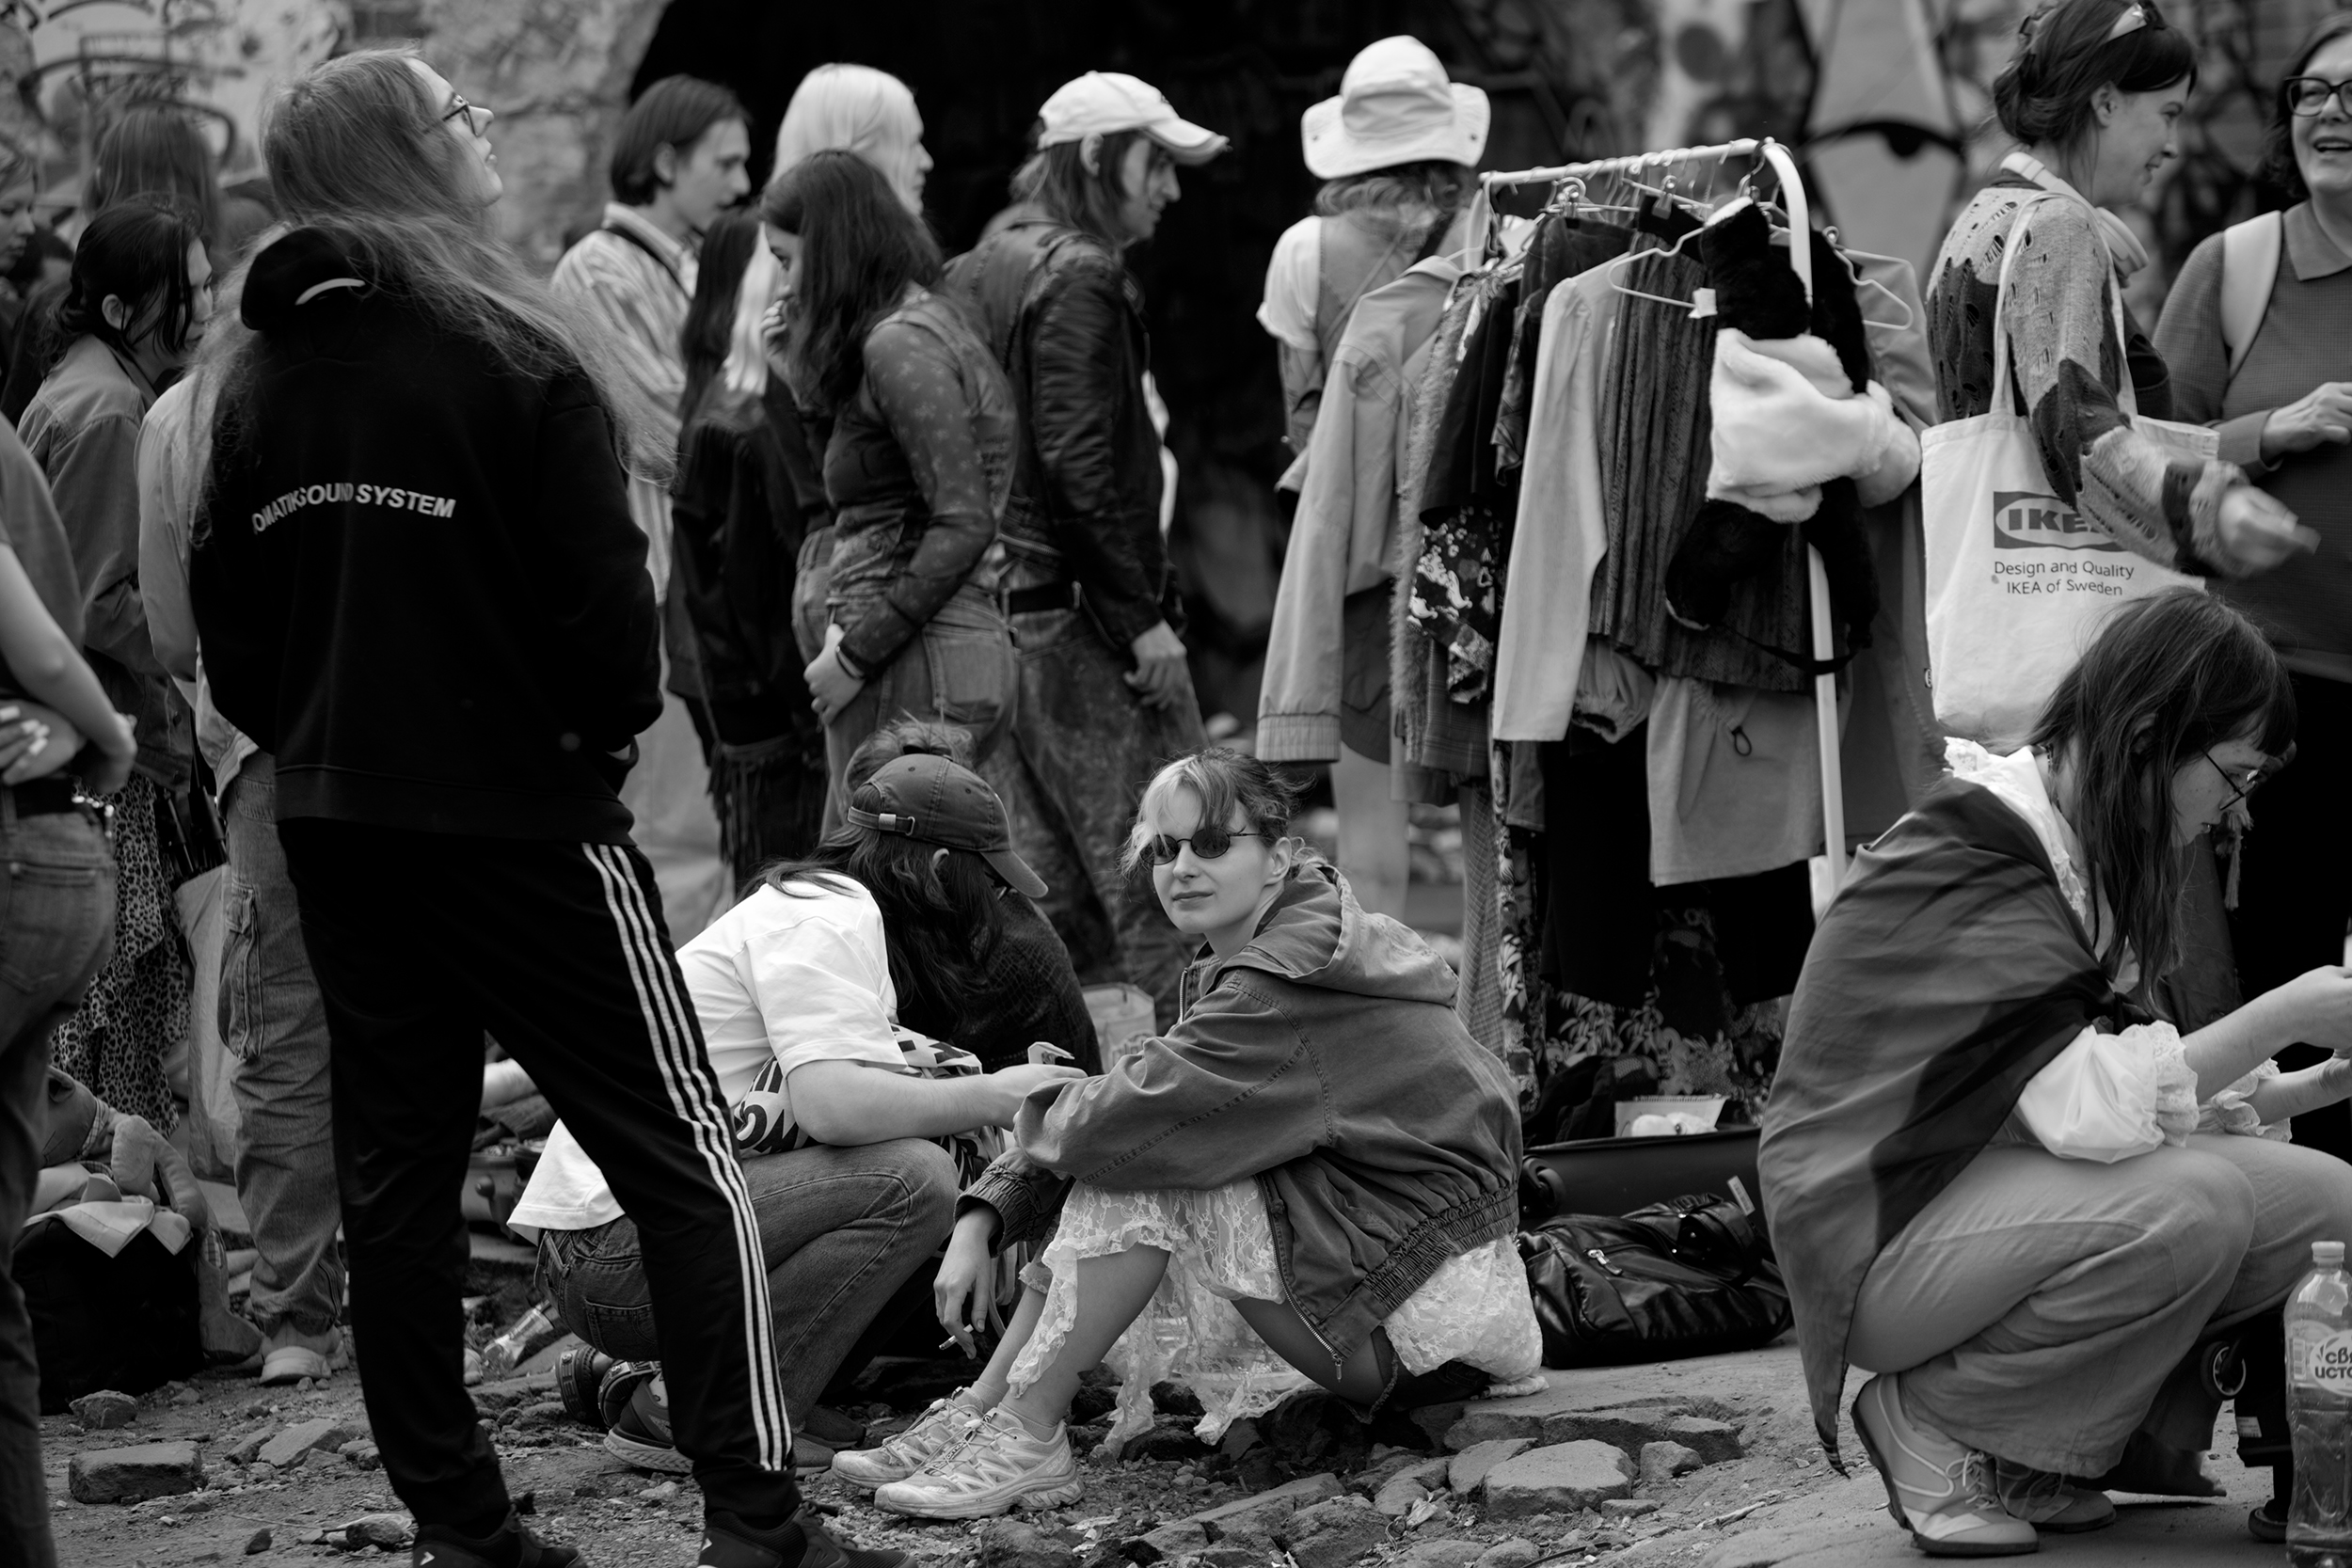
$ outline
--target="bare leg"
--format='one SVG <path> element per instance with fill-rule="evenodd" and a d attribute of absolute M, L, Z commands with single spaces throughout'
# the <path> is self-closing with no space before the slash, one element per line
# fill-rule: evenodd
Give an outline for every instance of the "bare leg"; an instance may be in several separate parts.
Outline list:
<path fill-rule="evenodd" d="M 1339 821 L 1337 862 L 1364 911 L 1404 918 L 1409 872 L 1408 805 L 1391 797 L 1391 768 L 1388 763 L 1374 762 L 1343 747 L 1330 772 Z"/>
<path fill-rule="evenodd" d="M 1137 1246 L 1122 1253 L 1082 1259 L 1075 1266 L 1076 1310 L 1074 1320 L 1057 1354 L 1026 1389 L 1000 1400 L 1000 1407 L 1016 1417 L 1037 1435 L 1046 1436 L 1063 1420 L 1085 1370 L 1095 1367 L 1144 1307 L 1165 1275 L 1169 1254 L 1156 1247 Z M 1011 1344 L 1013 1332 L 1020 1328 L 1025 1343 L 1042 1308 L 1042 1297 L 1029 1291 L 1008 1332 L 1006 1345 Z M 984 1378 L 999 1375 L 998 1358 L 1008 1373 L 1018 1348 L 1009 1353 L 1002 1345 Z"/>
<path fill-rule="evenodd" d="M 1024 1293 L 1006 1327 L 1003 1337 L 981 1374 L 968 1386 L 967 1393 L 980 1411 L 992 1409 L 1007 1396 L 1010 1370 L 1034 1332 L 1041 1316 L 1046 1296 L 1035 1288 L 1025 1288 Z"/>
<path fill-rule="evenodd" d="M 1394 1365 L 1394 1353 L 1388 1345 L 1384 1330 L 1375 1327 L 1369 1340 L 1341 1366 L 1335 1366 L 1332 1354 L 1290 1302 L 1241 1298 L 1232 1303 L 1258 1336 L 1283 1359 L 1330 1391 L 1360 1406 L 1372 1406 L 1386 1389 Z"/>

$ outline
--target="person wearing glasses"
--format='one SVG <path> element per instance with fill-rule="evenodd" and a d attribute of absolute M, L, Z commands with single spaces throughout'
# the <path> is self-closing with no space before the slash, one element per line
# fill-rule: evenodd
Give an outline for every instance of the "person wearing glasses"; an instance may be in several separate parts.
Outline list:
<path fill-rule="evenodd" d="M 1806 955 L 1763 1122 L 1759 1171 L 1772 1236 L 1790 1292 L 1818 1428 L 1832 1455 L 1847 1364 L 1874 1374 L 1858 1392 L 1853 1418 L 1899 1522 L 1931 1556 L 1980 1556 L 2034 1551 L 2039 1532 L 2096 1529 L 2116 1516 L 2104 1490 L 2216 1496 L 2201 1466 L 2220 1399 L 2194 1375 L 2173 1376 L 2210 1324 L 2274 1313 L 2309 1265 L 2310 1243 L 2352 1227 L 2352 1166 L 2286 1140 L 2285 1121 L 2352 1095 L 2352 970 L 2319 965 L 2200 1028 L 2178 1027 L 2151 1003 L 2184 954 L 2185 852 L 2278 767 L 2297 723 L 2289 673 L 2254 624 L 2217 596 L 2179 587 L 2117 609 L 2043 707 L 2028 745 L 2004 757 L 1952 740 L 1949 778 L 1860 857 Z M 2321 1065 L 2282 1072 L 2270 1058 L 2299 1039 L 2334 1053 Z"/>
<path fill-rule="evenodd" d="M 361 1383 L 388 1481 L 419 1522 L 417 1560 L 443 1568 L 566 1568 L 580 1554 L 534 1541 L 516 1517 L 496 1454 L 461 1382 L 462 1185 L 479 1101 L 485 1031 L 522 1064 L 637 1221 L 677 1449 L 690 1460 L 704 1500 L 703 1568 L 910 1568 L 905 1553 L 850 1550 L 802 1510 L 758 1221 L 735 1148 L 734 1125 L 619 787 L 660 706 L 658 608 L 622 459 L 662 416 L 616 363 L 619 346 L 499 238 L 494 208 L 504 189 L 483 111 L 412 53 L 378 50 L 339 55 L 280 87 L 266 120 L 262 158 L 289 226 L 252 259 L 198 370 L 211 443 L 206 512 L 191 550 L 188 582 L 203 664 L 221 716 L 275 758 L 275 820 L 331 1037 L 335 1148 Z"/>
<path fill-rule="evenodd" d="M 1145 868 L 1168 919 L 1201 949 L 1183 979 L 1183 1016 L 1163 1037 L 1132 1043 L 1098 1076 L 1033 1090 L 1015 1121 L 1017 1146 L 969 1190 L 935 1291 L 942 1323 L 966 1348 L 991 1247 L 1038 1237 L 1059 1213 L 1021 1302 L 985 1371 L 886 1445 L 836 1455 L 833 1471 L 894 1513 L 955 1520 L 1075 1502 L 1083 1492 L 1065 1422 L 1080 1377 L 1124 1338 L 1120 1412 L 1106 1447 L 1149 1429 L 1152 1383 L 1205 1375 L 1223 1419 L 1258 1414 L 1310 1379 L 1365 1412 L 1465 1397 L 1535 1371 L 1541 1343 L 1515 1243 L 1519 1138 L 1513 1082 L 1454 1016 L 1454 973 L 1406 926 L 1360 908 L 1343 878 L 1289 832 L 1294 798 L 1268 764 L 1216 747 L 1168 763 L 1146 786 L 1126 849 L 1129 869 Z"/>
<path fill-rule="evenodd" d="M 2264 625 L 2288 669 L 2301 716 L 2296 765 L 2264 796 L 2240 856 L 2238 903 L 2230 925 L 2242 992 L 2256 994 L 2315 964 L 2341 962 L 2352 903 L 2352 824 L 2342 808 L 2352 793 L 2352 12 L 2339 12 L 2315 27 L 2290 61 L 2275 98 L 2263 165 L 2264 181 L 2294 204 L 2200 244 L 2185 264 L 2167 300 L 2155 340 L 2171 371 L 2175 417 L 2217 425 L 2222 454 L 2319 534 L 2320 549 L 2261 577 L 2216 584 L 2216 591 Z M 2297 1121 L 2296 1140 L 2352 1160 L 2352 1120 L 2339 1105 Z M 2304 1049 L 2287 1059 L 2307 1064 L 2319 1054 Z"/>

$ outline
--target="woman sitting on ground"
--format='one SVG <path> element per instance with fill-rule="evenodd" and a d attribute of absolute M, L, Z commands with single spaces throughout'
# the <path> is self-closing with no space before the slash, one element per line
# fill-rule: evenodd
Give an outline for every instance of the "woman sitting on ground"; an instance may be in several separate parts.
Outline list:
<path fill-rule="evenodd" d="M 848 826 L 802 862 L 770 865 L 755 891 L 679 950 L 678 960 L 720 1086 L 734 1115 L 737 1144 L 761 1239 L 797 1468 L 821 1470 L 855 1430 L 810 1416 L 818 1397 L 877 1311 L 948 1234 L 960 1173 L 942 1138 L 1009 1124 L 1029 1092 L 1082 1075 L 1071 1067 L 1019 1065 L 982 1074 L 965 1053 L 900 1027 L 899 1008 L 955 1021 L 982 994 L 1000 921 L 1000 887 L 1037 896 L 1044 887 L 1010 849 L 1003 806 L 978 776 L 938 756 L 908 755 L 882 767 L 852 794 Z M 569 1327 L 604 1354 L 633 1360 L 660 1354 L 637 1227 L 565 1126 L 559 1124 L 509 1224 L 538 1228 L 542 1291 Z M 649 1377 L 618 1415 L 606 1446 L 632 1465 L 684 1473 L 690 1464 L 671 1444 L 662 1384 Z"/>
<path fill-rule="evenodd" d="M 2033 1552 L 2038 1531 L 2098 1528 L 2116 1514 L 2105 1494 L 2065 1478 L 2108 1477 L 2132 1445 L 2137 1471 L 2194 1476 L 2219 1402 L 2191 1378 L 2169 1379 L 2211 1322 L 2275 1312 L 2310 1261 L 2310 1243 L 2352 1231 L 2352 1166 L 2285 1141 L 2287 1119 L 2352 1093 L 2352 971 L 2316 968 L 2185 1037 L 2145 1002 L 2176 961 L 2185 847 L 2223 820 L 2289 751 L 2296 713 L 2285 669 L 2259 630 L 2218 598 L 2183 589 L 2117 610 L 2047 704 L 2027 746 L 2005 757 L 1953 740 L 1950 778 L 1863 854 L 1809 949 L 1764 1119 L 1759 1172 L 1775 1248 L 1790 1290 L 1818 1430 L 1834 1455 L 1837 1403 L 1849 1361 L 1874 1374 L 1853 1405 L 1855 1426 L 1887 1486 L 1891 1513 L 1930 1556 Z M 2297 1039 L 2339 1053 L 2325 1065 L 2281 1075 L 2268 1057 Z"/>
<path fill-rule="evenodd" d="M 1169 919 L 1208 947 L 1184 978 L 1190 1005 L 1169 1035 L 1130 1046 L 1102 1077 L 1041 1087 L 1020 1110 L 1018 1147 L 969 1193 L 938 1287 L 942 1320 L 965 1346 L 990 1245 L 1036 1234 L 1061 1197 L 1059 1226 L 984 1374 L 883 1447 L 838 1456 L 834 1474 L 876 1492 L 881 1508 L 919 1517 L 969 1518 L 1074 1501 L 1082 1492 L 1063 1421 L 1079 1382 L 1148 1307 L 1227 1301 L 1280 1358 L 1362 1410 L 1413 1402 L 1408 1375 L 1435 1373 L 1458 1391 L 1468 1369 L 1510 1379 L 1533 1372 L 1541 1350 L 1514 1238 L 1518 1143 L 1514 1085 L 1454 1017 L 1454 974 L 1405 926 L 1360 911 L 1343 878 L 1287 833 L 1294 801 L 1268 766 L 1230 750 L 1209 749 L 1167 766 L 1145 791 L 1126 859 L 1148 868 Z M 1216 1331 L 1197 1304 L 1174 1329 L 1200 1343 Z M 1130 1376 L 1131 1402 L 1152 1380 Z"/>

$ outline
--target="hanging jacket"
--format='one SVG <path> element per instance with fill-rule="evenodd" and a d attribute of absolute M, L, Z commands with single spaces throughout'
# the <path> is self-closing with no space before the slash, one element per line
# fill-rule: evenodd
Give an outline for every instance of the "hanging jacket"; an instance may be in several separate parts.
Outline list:
<path fill-rule="evenodd" d="M 1184 976 L 1185 1010 L 1172 1030 L 1130 1051 L 1104 1075 L 1034 1095 L 1017 1117 L 1018 1155 L 1002 1161 L 965 1196 L 996 1208 L 1005 1221 L 998 1243 L 1034 1230 L 1061 1194 L 1040 1171 L 1115 1190 L 1212 1189 L 1255 1176 L 1263 1193 L 1286 1297 L 1342 1360 L 1450 1258 L 1515 1233 L 1519 1141 L 1516 1091 L 1501 1064 L 1454 1017 L 1454 974 L 1406 926 L 1360 909 L 1335 868 L 1313 862 L 1296 870 L 1247 945 L 1231 958 L 1203 958 Z"/>
<path fill-rule="evenodd" d="M 1095 624 L 1118 654 L 1162 620 L 1180 631 L 1184 621 L 1159 526 L 1164 482 L 1160 442 L 1142 387 L 1150 357 L 1141 293 L 1116 252 L 1088 233 L 1041 216 L 1020 218 L 950 264 L 942 290 L 960 302 L 1009 377 L 1022 412 L 1023 436 L 1001 535 L 1011 558 L 1077 583 Z"/>
<path fill-rule="evenodd" d="M 246 388 L 215 429 L 213 488 L 191 551 L 191 594 L 207 673 L 221 714 L 277 759 L 278 814 L 437 832 L 624 844 L 632 819 L 617 794 L 642 732 L 660 715 L 658 616 L 644 535 L 631 519 L 612 421 L 585 372 L 527 373 L 370 285 L 365 264 L 328 231 L 312 228 L 285 234 L 254 258 L 242 300 L 243 321 L 260 335 Z"/>

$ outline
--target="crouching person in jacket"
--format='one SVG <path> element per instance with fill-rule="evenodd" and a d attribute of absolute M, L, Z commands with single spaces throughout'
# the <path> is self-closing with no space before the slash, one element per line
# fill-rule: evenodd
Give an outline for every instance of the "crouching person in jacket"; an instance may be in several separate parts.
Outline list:
<path fill-rule="evenodd" d="M 883 1447 L 836 1455 L 834 1474 L 875 1492 L 882 1508 L 918 1517 L 968 1518 L 1074 1502 L 1082 1492 L 1064 1421 L 1079 1380 L 1148 1309 L 1130 1355 L 1161 1357 L 1176 1376 L 1216 1355 L 1232 1310 L 1284 1362 L 1365 1411 L 1532 1375 L 1541 1346 L 1514 1239 L 1518 1137 L 1512 1083 L 1454 1017 L 1454 975 L 1408 928 L 1360 910 L 1343 878 L 1287 833 L 1293 800 L 1264 763 L 1213 748 L 1168 764 L 1146 789 L 1126 858 L 1145 867 L 1171 921 L 1206 949 L 1184 975 L 1183 1018 L 1166 1036 L 1130 1047 L 1104 1075 L 1033 1090 L 1016 1117 L 1017 1145 L 966 1196 L 937 1290 L 942 1322 L 961 1339 L 991 1244 L 1034 1235 L 1059 1207 L 1059 1223 L 994 1355 L 980 1377 Z M 1123 1409 L 1114 1438 L 1145 1412 Z M 1125 1377 L 1139 1399 L 1151 1375 Z"/>

